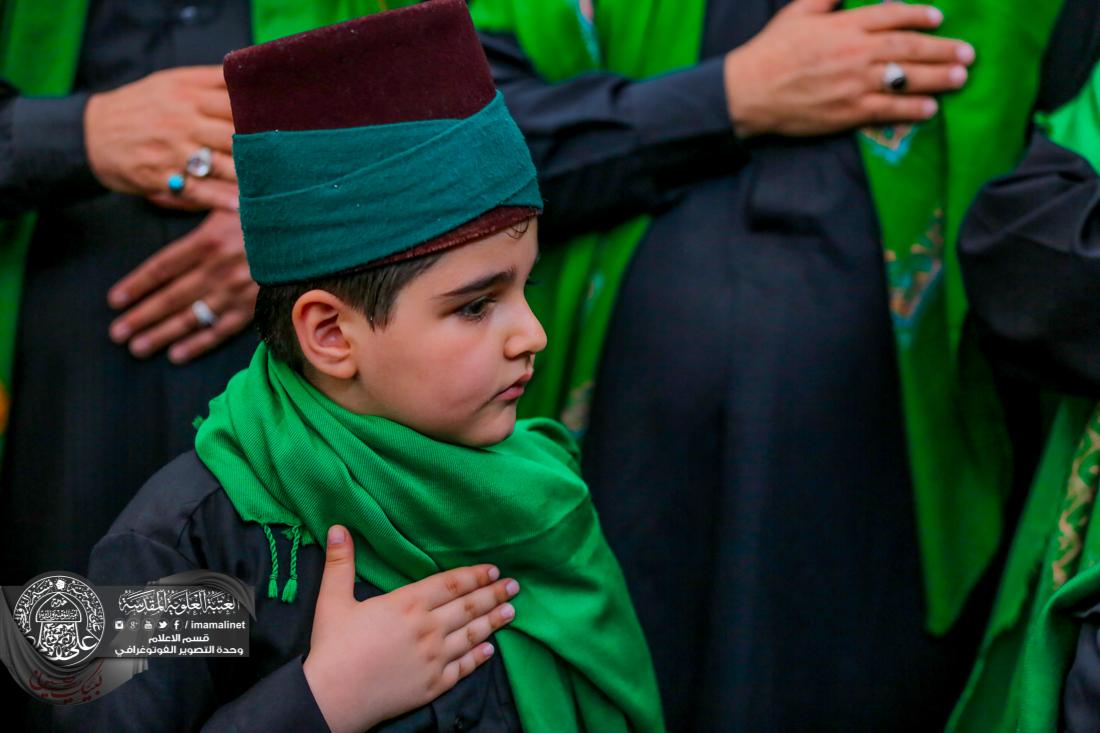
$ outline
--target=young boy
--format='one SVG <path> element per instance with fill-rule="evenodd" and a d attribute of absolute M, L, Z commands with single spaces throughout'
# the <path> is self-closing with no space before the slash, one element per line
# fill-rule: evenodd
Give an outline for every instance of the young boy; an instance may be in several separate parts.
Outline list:
<path fill-rule="evenodd" d="M 233 378 L 197 431 L 196 452 L 182 456 L 151 479 L 92 553 L 91 578 L 101 584 L 135 583 L 199 567 L 234 575 L 258 588 L 248 660 L 150 660 L 148 670 L 98 701 L 60 712 L 61 723 L 77 729 L 324 730 L 361 731 L 379 724 L 386 731 L 650 731 L 663 729 L 651 663 L 617 564 L 606 546 L 564 428 L 546 420 L 516 423 L 515 410 L 546 337 L 523 297 L 525 281 L 537 257 L 538 188 L 525 145 L 496 92 L 463 1 L 438 0 L 243 50 L 226 57 L 226 74 L 237 132 L 234 147 L 249 264 L 261 287 L 256 316 L 264 340 L 250 367 Z"/>

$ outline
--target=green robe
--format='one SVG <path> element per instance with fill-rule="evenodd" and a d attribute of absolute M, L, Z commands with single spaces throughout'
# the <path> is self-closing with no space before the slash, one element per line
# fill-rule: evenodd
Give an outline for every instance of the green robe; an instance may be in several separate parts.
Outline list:
<path fill-rule="evenodd" d="M 991 618 L 974 670 L 949 724 L 950 731 L 1046 733 L 1057 729 L 1062 687 L 1081 625 L 1073 613 L 1100 600 L 1100 531 L 1093 528 L 1100 519 L 1095 499 L 1100 478 L 1100 408 L 1092 400 L 1065 398 L 1059 406 L 1011 548 Z M 1072 100 L 1052 114 L 1039 116 L 1038 123 L 1053 141 L 1083 156 L 1100 173 L 1100 64 L 1083 90 Z"/>

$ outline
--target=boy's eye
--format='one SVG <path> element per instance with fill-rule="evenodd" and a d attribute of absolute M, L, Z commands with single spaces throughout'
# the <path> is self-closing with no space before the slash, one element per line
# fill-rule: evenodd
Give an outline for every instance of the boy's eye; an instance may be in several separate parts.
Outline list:
<path fill-rule="evenodd" d="M 480 320 L 486 315 L 490 306 L 493 303 L 493 299 L 487 296 L 483 296 L 471 302 L 459 309 L 459 315 L 472 320 Z"/>

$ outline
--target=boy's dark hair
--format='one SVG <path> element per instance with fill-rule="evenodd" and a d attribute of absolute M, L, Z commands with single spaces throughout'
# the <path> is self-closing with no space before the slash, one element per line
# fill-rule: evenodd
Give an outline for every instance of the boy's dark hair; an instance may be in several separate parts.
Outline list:
<path fill-rule="evenodd" d="M 256 303 L 254 321 L 261 337 L 274 357 L 282 360 L 299 372 L 304 368 L 304 360 L 291 317 L 293 306 L 300 296 L 313 289 L 327 291 L 364 314 L 373 328 L 386 326 L 396 299 L 402 288 L 434 264 L 447 250 L 381 266 L 361 268 L 320 278 L 285 284 L 260 286 Z M 507 234 L 514 239 L 520 239 L 530 227 L 531 218 L 509 227 Z"/>
<path fill-rule="evenodd" d="M 365 315 L 372 327 L 385 326 L 400 290 L 432 265 L 442 256 L 441 252 L 376 267 L 359 269 L 311 280 L 285 284 L 260 286 L 255 309 L 255 323 L 260 335 L 274 357 L 282 360 L 300 372 L 305 364 L 291 317 L 293 306 L 300 296 L 311 290 L 317 289 L 329 292 Z"/>

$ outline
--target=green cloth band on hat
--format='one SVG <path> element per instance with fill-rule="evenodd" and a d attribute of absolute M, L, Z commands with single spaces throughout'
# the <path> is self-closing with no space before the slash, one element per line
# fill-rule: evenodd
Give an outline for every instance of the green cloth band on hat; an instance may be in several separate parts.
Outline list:
<path fill-rule="evenodd" d="M 471 117 L 328 130 L 276 131 L 234 136 L 233 151 L 240 189 L 240 213 L 252 278 L 263 284 L 278 284 L 333 274 L 408 250 L 454 229 L 499 206 L 543 207 L 535 170 L 522 135 L 498 92 L 491 102 Z"/>

